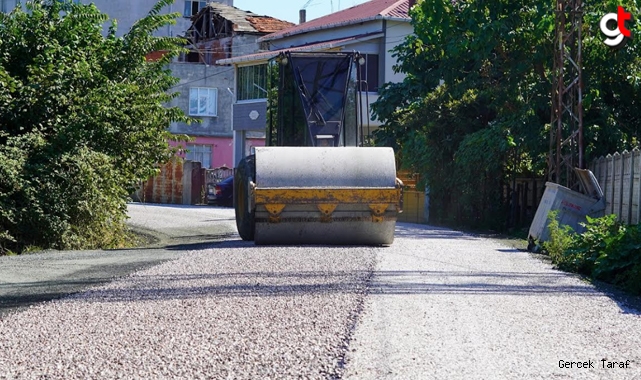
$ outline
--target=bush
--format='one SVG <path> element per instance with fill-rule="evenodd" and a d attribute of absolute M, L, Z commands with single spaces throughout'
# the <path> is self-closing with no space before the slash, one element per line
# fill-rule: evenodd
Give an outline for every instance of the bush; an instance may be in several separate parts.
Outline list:
<path fill-rule="evenodd" d="M 157 171 L 157 165 L 167 161 L 174 153 L 167 142 L 170 135 L 167 128 L 173 121 L 188 121 L 181 109 L 165 106 L 175 96 L 170 89 L 178 82 L 165 67 L 167 63 L 181 52 L 184 41 L 179 38 L 154 37 L 154 31 L 174 21 L 178 14 L 162 14 L 161 9 L 172 4 L 173 0 L 159 0 L 146 17 L 136 22 L 124 37 L 116 37 L 114 24 L 104 36 L 103 24 L 108 18 L 93 5 L 76 4 L 70 1 L 33 0 L 26 3 L 27 12 L 19 8 L 8 14 L 0 13 L 0 141 L 0 253 L 21 252 L 30 247 L 68 249 L 121 247 L 129 238 L 125 224 L 127 196 L 134 185 L 148 178 Z M 159 61 L 146 61 L 145 56 L 154 51 L 166 51 Z"/>
<path fill-rule="evenodd" d="M 641 295 L 641 225 L 627 226 L 617 221 L 615 214 L 597 218 L 586 217 L 587 222 L 583 224 L 585 231 L 580 234 L 575 234 L 568 226 L 560 227 L 555 213 L 551 213 L 549 226 L 551 237 L 549 241 L 543 244 L 544 249 L 548 252 L 554 263 L 561 269 L 586 275 L 598 280 L 616 285 L 633 294 Z"/>
<path fill-rule="evenodd" d="M 130 236 L 125 225 L 126 211 L 126 195 L 110 157 L 83 147 L 74 152 L 67 152 L 57 157 L 48 156 L 39 158 L 34 146 L 20 150 L 15 147 L 15 138 L 11 143 L 0 147 L 0 253 L 11 251 L 20 252 L 31 246 L 62 249 L 121 247 L 129 241 Z"/>

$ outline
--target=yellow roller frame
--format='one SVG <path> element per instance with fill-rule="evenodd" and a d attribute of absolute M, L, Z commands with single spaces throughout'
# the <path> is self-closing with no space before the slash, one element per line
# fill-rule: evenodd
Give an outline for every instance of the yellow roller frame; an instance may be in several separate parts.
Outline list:
<path fill-rule="evenodd" d="M 399 204 L 401 197 L 401 190 L 396 188 L 385 189 L 351 188 L 315 189 L 264 189 L 256 188 L 254 192 L 256 204 L 318 204 L 322 203 L 333 204 L 377 204 L 386 203 Z"/>
<path fill-rule="evenodd" d="M 287 204 L 315 204 L 321 214 L 321 222 L 331 222 L 331 215 L 339 204 L 367 204 L 372 215 L 372 221 L 376 223 L 382 222 L 385 210 L 391 205 L 396 205 L 396 211 L 401 212 L 402 188 L 390 188 L 386 189 L 376 188 L 343 188 L 321 189 L 275 189 L 271 188 L 265 189 L 255 188 L 254 193 L 255 205 L 264 205 L 269 213 L 269 219 L 271 223 L 279 223 L 280 215 Z"/>

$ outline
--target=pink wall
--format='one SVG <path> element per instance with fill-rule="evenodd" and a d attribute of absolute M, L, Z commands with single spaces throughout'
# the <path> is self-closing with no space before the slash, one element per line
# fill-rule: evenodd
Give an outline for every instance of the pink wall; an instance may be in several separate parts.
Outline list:
<path fill-rule="evenodd" d="M 200 136 L 194 137 L 194 141 L 188 143 L 190 144 L 207 145 L 212 145 L 212 168 L 223 166 L 232 167 L 233 163 L 233 139 L 231 138 L 209 137 Z M 246 142 L 247 149 L 252 146 L 264 146 L 265 143 L 264 139 L 248 139 Z M 178 143 L 170 141 L 168 145 L 177 147 Z M 180 156 L 184 157 L 184 154 Z"/>

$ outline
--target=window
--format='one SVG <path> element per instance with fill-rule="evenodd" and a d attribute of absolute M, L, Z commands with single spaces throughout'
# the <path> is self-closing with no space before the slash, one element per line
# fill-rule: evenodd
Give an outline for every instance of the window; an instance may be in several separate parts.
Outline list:
<path fill-rule="evenodd" d="M 190 51 L 190 52 L 185 55 L 185 62 L 195 63 L 199 63 L 200 61 L 200 56 L 199 52 Z"/>
<path fill-rule="evenodd" d="M 202 164 L 202 168 L 211 168 L 212 146 L 210 145 L 191 144 L 187 144 L 187 149 L 188 151 L 185 158 L 188 160 L 199 162 Z"/>
<path fill-rule="evenodd" d="M 364 64 L 359 66 L 359 71 L 360 79 L 367 82 L 361 84 L 361 90 L 371 92 L 377 92 L 379 85 L 379 56 L 375 54 L 364 54 L 365 62 Z"/>
<path fill-rule="evenodd" d="M 183 16 L 186 17 L 190 17 L 197 14 L 202 8 L 204 8 L 207 2 L 205 1 L 197 1 L 188 0 L 184 1 L 184 11 Z"/>
<path fill-rule="evenodd" d="M 189 103 L 189 116 L 198 116 L 213 117 L 217 116 L 217 88 L 206 88 L 196 87 L 194 88 L 190 88 Z"/>
<path fill-rule="evenodd" d="M 263 64 L 261 65 L 238 67 L 237 90 L 238 100 L 242 100 L 263 99 L 267 98 L 267 64 Z"/>

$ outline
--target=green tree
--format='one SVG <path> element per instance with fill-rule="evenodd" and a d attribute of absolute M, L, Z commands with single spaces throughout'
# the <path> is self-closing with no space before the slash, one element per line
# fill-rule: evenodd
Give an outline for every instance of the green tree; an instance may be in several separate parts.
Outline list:
<path fill-rule="evenodd" d="M 169 91 L 178 82 L 167 68 L 167 63 L 180 52 L 182 41 L 176 38 L 154 37 L 152 33 L 164 25 L 174 22 L 178 14 L 160 14 L 161 9 L 174 1 L 160 0 L 146 17 L 136 22 L 125 36 L 117 38 L 115 22 L 103 36 L 103 24 L 109 19 L 93 5 L 74 4 L 70 1 L 35 0 L 26 4 L 27 12 L 17 9 L 8 14 L 0 14 L 0 252 L 9 249 L 19 251 L 30 245 L 57 248 L 85 248 L 119 246 L 126 237 L 126 198 L 137 183 L 156 173 L 158 163 L 166 162 L 173 153 L 166 142 L 171 136 L 166 130 L 171 121 L 187 120 L 181 110 L 163 106 L 174 97 Z M 144 56 L 155 51 L 166 51 L 159 61 L 147 61 Z"/>
<path fill-rule="evenodd" d="M 386 84 L 373 110 L 385 124 L 377 133 L 378 144 L 393 146 L 400 153 L 403 164 L 424 174 L 431 193 L 433 209 L 431 213 L 439 220 L 500 229 L 507 215 L 502 202 L 504 184 L 515 176 L 544 173 L 549 145 L 554 29 L 554 3 L 549 0 L 520 1 L 424 0 L 411 10 L 414 33 L 393 51 L 399 62 L 395 69 L 406 74 L 405 80 L 397 84 Z M 604 45 L 598 30 L 599 19 L 606 13 L 616 11 L 616 3 L 586 3 L 583 31 L 584 84 L 586 88 L 585 119 L 588 158 L 635 145 L 640 127 L 639 77 L 638 38 L 630 41 L 621 49 L 613 50 Z M 634 1 L 624 1 L 626 9 L 636 15 L 637 9 Z"/>

